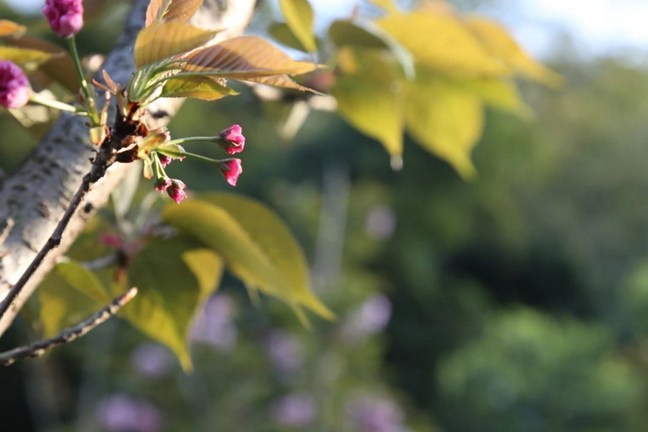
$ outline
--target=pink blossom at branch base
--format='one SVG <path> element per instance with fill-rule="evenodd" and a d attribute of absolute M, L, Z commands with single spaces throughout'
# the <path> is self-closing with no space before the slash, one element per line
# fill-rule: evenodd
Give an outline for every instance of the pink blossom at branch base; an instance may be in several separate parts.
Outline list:
<path fill-rule="evenodd" d="M 220 163 L 220 168 L 227 182 L 232 186 L 236 186 L 238 178 L 243 171 L 242 167 L 242 163 L 240 159 L 234 158 L 236 159 L 231 159 L 225 160 Z"/>
<path fill-rule="evenodd" d="M 245 138 L 242 132 L 242 128 L 239 124 L 235 124 L 222 131 L 218 135 L 218 141 L 219 145 L 225 149 L 228 154 L 232 155 L 243 151 L 245 143 Z"/>
<path fill-rule="evenodd" d="M 174 200 L 177 204 L 181 204 L 181 203 L 186 197 L 185 188 L 186 190 L 186 185 L 181 181 L 176 179 L 172 179 L 171 184 L 166 190 L 166 191 L 170 198 Z"/>
<path fill-rule="evenodd" d="M 0 60 L 0 105 L 6 108 L 18 108 L 27 104 L 31 90 L 29 81 L 23 70 L 13 62 L 4 60 Z"/>
<path fill-rule="evenodd" d="M 76 35 L 80 31 L 83 26 L 83 0 L 46 0 L 46 4 L 43 8 L 43 13 L 47 19 L 51 28 L 59 37 L 66 38 Z"/>

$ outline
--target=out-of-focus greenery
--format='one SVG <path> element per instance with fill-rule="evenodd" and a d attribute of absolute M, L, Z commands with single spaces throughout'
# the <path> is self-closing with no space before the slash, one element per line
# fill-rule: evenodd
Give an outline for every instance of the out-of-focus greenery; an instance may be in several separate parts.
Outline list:
<path fill-rule="evenodd" d="M 406 145 L 403 171 L 392 172 L 385 151 L 329 113 L 314 112 L 291 144 L 280 141 L 274 120 L 287 109 L 279 103 L 261 105 L 250 92 L 215 104 L 190 102 L 170 126 L 173 135 L 209 135 L 236 121 L 243 125 L 248 142 L 243 158 L 245 171 L 236 190 L 266 202 L 289 223 L 309 256 L 318 293 L 339 317 L 334 324 L 313 320 L 313 330 L 305 330 L 286 306 L 264 298 L 256 307 L 236 281 L 228 279 L 196 325 L 193 348 L 195 372 L 187 377 L 168 352 L 114 321 L 93 336 L 58 350 L 45 359 L 2 371 L 2 388 L 20 388 L 6 379 L 24 376 L 26 407 L 0 410 L 0 425 L 29 417 L 34 430 L 181 431 L 186 430 L 303 431 L 643 431 L 648 421 L 648 263 L 648 187 L 647 106 L 648 70 L 620 57 L 594 60 L 557 60 L 554 66 L 567 81 L 559 92 L 530 87 L 524 93 L 536 116 L 528 121 L 490 110 L 484 136 L 474 155 L 480 178 L 464 183 L 448 166 L 413 145 Z M 195 192 L 227 188 L 218 171 L 185 161 L 169 168 Z M 26 152 L 28 139 L 3 116 L 0 166 L 11 171 Z"/>

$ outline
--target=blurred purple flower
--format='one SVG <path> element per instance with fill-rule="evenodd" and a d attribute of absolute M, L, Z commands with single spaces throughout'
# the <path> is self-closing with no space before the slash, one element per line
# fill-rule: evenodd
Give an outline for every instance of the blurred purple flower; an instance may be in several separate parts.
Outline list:
<path fill-rule="evenodd" d="M 404 432 L 407 430 L 403 425 L 404 415 L 401 408 L 392 400 L 384 397 L 371 397 L 367 396 L 353 400 L 347 403 L 346 410 L 354 423 L 361 432 Z"/>
<path fill-rule="evenodd" d="M 138 372 L 152 378 L 158 378 L 168 374 L 170 371 L 174 361 L 170 352 L 160 345 L 152 343 L 149 343 L 138 346 L 131 355 L 131 363 Z"/>
<path fill-rule="evenodd" d="M 233 320 L 235 312 L 234 303 L 231 298 L 223 294 L 218 294 L 208 300 L 203 310 L 197 318 L 194 323 L 190 333 L 190 338 L 192 342 L 205 343 L 210 345 L 217 350 L 227 351 L 234 347 L 237 341 L 238 333 Z"/>
<path fill-rule="evenodd" d="M 156 432 L 162 430 L 162 417 L 158 409 L 149 402 L 141 399 L 136 399 L 126 395 L 118 394 L 101 400 L 97 406 L 95 414 L 99 424 L 102 429 L 109 432 Z"/>
<path fill-rule="evenodd" d="M 277 424 L 292 428 L 302 428 L 312 423 L 315 416 L 315 403 L 313 398 L 310 394 L 304 393 L 293 393 L 282 397 L 275 402 L 272 409 L 272 416 Z"/>
<path fill-rule="evenodd" d="M 380 332 L 386 327 L 391 317 L 392 306 L 388 298 L 383 294 L 378 293 L 373 295 L 366 300 L 354 311 L 348 316 L 342 327 L 342 336 L 349 342 L 353 343 L 360 339 L 367 337 Z"/>
<path fill-rule="evenodd" d="M 84 9 L 82 0 L 46 0 L 43 12 L 47 19 L 53 31 L 61 38 L 67 38 L 73 36 L 79 32 L 83 26 L 83 15 Z"/>
<path fill-rule="evenodd" d="M 273 330 L 264 341 L 264 346 L 267 354 L 273 366 L 281 373 L 287 374 L 296 370 L 303 364 L 303 351 L 302 346 L 297 338 L 293 335 L 287 332 L 280 330 Z"/>
<path fill-rule="evenodd" d="M 28 103 L 31 90 L 29 81 L 23 70 L 13 62 L 5 60 L 0 60 L 0 106 L 8 108 L 19 108 Z"/>
<path fill-rule="evenodd" d="M 369 236 L 376 240 L 384 240 L 390 237 L 394 232 L 396 225 L 396 215 L 392 208 L 386 205 L 376 205 L 368 212 L 365 223 L 365 230 Z"/>

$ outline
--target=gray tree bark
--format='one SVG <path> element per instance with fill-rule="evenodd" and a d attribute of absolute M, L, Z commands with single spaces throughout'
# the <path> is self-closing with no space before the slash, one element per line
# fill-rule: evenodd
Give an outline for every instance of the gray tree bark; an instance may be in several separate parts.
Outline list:
<path fill-rule="evenodd" d="M 4 298 L 12 286 L 29 266 L 36 254 L 49 238 L 91 165 L 93 147 L 88 140 L 88 132 L 83 118 L 63 114 L 37 148 L 16 173 L 6 179 L 0 186 L 0 301 Z M 127 165 L 115 164 L 101 180 L 94 185 L 72 220 L 62 239 L 61 244 L 49 254 L 4 316 L 0 317 L 0 336 L 4 333 L 29 297 L 33 294 L 38 285 L 74 241 L 96 210 L 106 204 L 111 190 L 122 180 Z M 249 22 L 256 0 L 205 0 L 205 4 L 191 21 L 199 27 L 225 29 L 215 37 L 215 42 L 241 34 Z M 134 70 L 132 48 L 138 32 L 143 25 L 148 0 L 134 0 L 122 35 L 116 46 L 107 57 L 103 66 L 115 82 L 126 84 Z M 151 112 L 166 113 L 159 119 L 160 125 L 167 123 L 174 115 L 182 102 L 178 99 L 160 100 L 150 108 Z"/>

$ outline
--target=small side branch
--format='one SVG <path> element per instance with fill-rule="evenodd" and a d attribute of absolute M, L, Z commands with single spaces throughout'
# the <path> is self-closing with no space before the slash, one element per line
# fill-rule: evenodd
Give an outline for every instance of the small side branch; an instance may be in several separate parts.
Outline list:
<path fill-rule="evenodd" d="M 41 356 L 48 350 L 60 345 L 71 342 L 83 336 L 116 314 L 125 305 L 137 295 L 137 288 L 133 287 L 115 299 L 109 304 L 97 312 L 87 319 L 75 326 L 66 328 L 60 333 L 52 338 L 41 341 L 25 346 L 13 349 L 0 354 L 0 364 L 4 366 L 9 366 L 22 359 Z"/>

